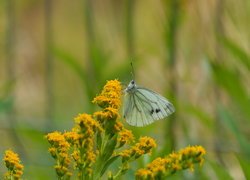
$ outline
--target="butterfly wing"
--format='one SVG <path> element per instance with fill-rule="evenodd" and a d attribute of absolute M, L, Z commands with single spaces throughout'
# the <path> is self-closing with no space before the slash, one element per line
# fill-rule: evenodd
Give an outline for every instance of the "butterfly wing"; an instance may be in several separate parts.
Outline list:
<path fill-rule="evenodd" d="M 124 97 L 124 109 L 123 113 L 124 117 L 129 124 L 133 126 L 144 126 L 152 123 L 157 120 L 163 119 L 171 114 L 175 111 L 174 106 L 165 98 L 159 94 L 145 88 L 137 87 L 136 91 L 132 93 L 126 93 Z"/>

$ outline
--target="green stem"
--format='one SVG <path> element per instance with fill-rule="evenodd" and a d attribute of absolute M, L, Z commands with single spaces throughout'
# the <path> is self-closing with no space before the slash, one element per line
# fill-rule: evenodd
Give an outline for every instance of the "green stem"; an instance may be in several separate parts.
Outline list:
<path fill-rule="evenodd" d="M 54 71 L 53 64 L 53 60 L 51 50 L 52 42 L 53 38 L 52 33 L 52 24 L 51 20 L 52 10 L 52 1 L 50 0 L 46 0 L 45 3 L 45 49 L 46 50 L 45 55 L 46 56 L 45 59 L 46 69 L 45 78 L 47 102 L 46 109 L 46 128 L 48 131 L 53 129 L 54 125 L 55 124 L 53 115 L 54 107 L 53 88 L 53 69 Z"/>
<path fill-rule="evenodd" d="M 127 4 L 126 11 L 127 9 L 126 20 L 126 36 L 127 50 L 128 54 L 130 57 L 134 57 L 134 50 L 135 52 L 134 43 L 134 26 L 133 22 L 134 18 L 134 11 L 135 1 L 133 0 L 127 0 Z"/>
<path fill-rule="evenodd" d="M 123 174 L 128 170 L 124 171 L 123 168 L 124 166 L 125 168 L 124 163 L 123 165 L 116 174 L 116 175 L 113 176 L 113 180 L 114 179 L 118 178 Z"/>
<path fill-rule="evenodd" d="M 119 178 L 118 177 L 121 175 L 122 169 L 121 167 L 118 172 L 117 171 L 116 175 L 113 176 L 113 179 Z"/>
<path fill-rule="evenodd" d="M 177 49 L 176 47 L 177 39 L 178 21 L 179 23 L 180 0 L 171 0 L 165 5 L 168 9 L 169 14 L 166 15 L 169 16 L 168 27 L 166 27 L 166 47 L 168 54 L 166 58 L 167 64 L 169 67 L 171 73 L 170 86 L 170 90 L 171 94 L 170 95 L 170 100 L 174 103 L 172 104 L 177 105 L 176 101 L 177 95 L 177 88 L 176 71 L 176 67 L 175 67 L 177 63 L 176 60 L 176 53 Z M 166 121 L 166 130 L 167 128 L 166 135 L 165 134 L 166 139 L 169 139 L 169 143 L 168 146 L 170 150 L 174 149 L 175 145 L 176 145 L 174 135 L 176 120 L 176 113 L 175 113 L 169 118 L 171 118 L 170 122 Z"/>

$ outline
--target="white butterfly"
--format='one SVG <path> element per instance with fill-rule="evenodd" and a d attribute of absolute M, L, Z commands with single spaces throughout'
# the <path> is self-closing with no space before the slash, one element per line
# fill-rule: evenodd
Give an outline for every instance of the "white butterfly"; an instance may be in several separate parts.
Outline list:
<path fill-rule="evenodd" d="M 123 116 L 126 119 L 127 123 L 133 126 L 137 126 L 140 127 L 148 125 L 154 122 L 154 121 L 162 119 L 168 116 L 174 112 L 175 110 L 174 106 L 165 98 L 159 94 L 148 89 L 140 87 L 137 86 L 134 80 L 132 80 L 124 91 L 125 91 L 124 99 Z"/>

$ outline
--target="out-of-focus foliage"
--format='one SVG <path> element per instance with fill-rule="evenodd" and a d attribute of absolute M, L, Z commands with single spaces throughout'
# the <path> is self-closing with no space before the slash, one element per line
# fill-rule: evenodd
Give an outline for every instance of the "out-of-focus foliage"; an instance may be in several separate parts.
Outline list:
<path fill-rule="evenodd" d="M 89 103 L 96 95 L 107 80 L 117 78 L 125 84 L 132 78 L 131 74 L 130 61 L 134 62 L 136 80 L 138 84 L 166 95 L 176 107 L 176 112 L 175 116 L 143 128 L 125 127 L 132 130 L 136 138 L 146 135 L 154 137 L 157 141 L 159 149 L 143 159 L 131 165 L 135 169 L 143 167 L 157 157 L 188 145 L 201 144 L 207 151 L 207 160 L 202 169 L 192 174 L 188 171 L 176 174 L 173 178 L 200 179 L 249 179 L 250 170 L 250 146 L 249 142 L 250 122 L 249 100 L 250 38 L 249 26 L 250 12 L 250 1 L 246 0 L 188 1 L 175 0 L 161 1 L 134 1 L 130 0 L 114 1 L 85 0 L 81 1 L 30 1 L 4 0 L 0 3 L 0 42 L 1 46 L 0 55 L 0 130 L 2 137 L 0 149 L 0 154 L 4 155 L 4 150 L 10 148 L 19 154 L 25 167 L 25 179 L 45 179 L 56 177 L 51 167 L 53 163 L 48 154 L 47 150 L 48 146 L 43 135 L 52 130 L 68 130 L 73 124 L 72 117 L 79 113 L 93 113 L 96 107 Z M 130 171 L 125 178 L 132 178 L 135 172 Z M 0 172 L 5 172 L 1 165 Z"/>

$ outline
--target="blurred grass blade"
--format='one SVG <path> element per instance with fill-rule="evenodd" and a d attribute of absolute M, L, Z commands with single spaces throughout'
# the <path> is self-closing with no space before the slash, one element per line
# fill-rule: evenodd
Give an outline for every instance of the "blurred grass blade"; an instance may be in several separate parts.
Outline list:
<path fill-rule="evenodd" d="M 86 75 L 84 70 L 81 66 L 81 64 L 77 62 L 77 59 L 73 57 L 73 56 L 58 48 L 53 48 L 53 52 L 54 54 L 58 59 L 59 60 L 63 61 L 66 64 L 82 79 L 85 81 L 86 81 Z"/>
<path fill-rule="evenodd" d="M 231 40 L 225 37 L 220 39 L 222 40 L 220 41 L 228 51 L 230 53 L 240 60 L 249 70 L 250 68 L 250 55 L 246 52 L 239 46 L 234 42 Z"/>
<path fill-rule="evenodd" d="M 208 164 L 209 163 L 216 174 L 218 178 L 218 179 L 225 180 L 231 180 L 233 179 L 229 173 L 229 171 L 224 167 L 217 163 L 210 161 L 207 160 Z"/>
<path fill-rule="evenodd" d="M 91 60 L 94 70 L 95 76 L 98 81 L 97 83 L 100 82 L 100 78 L 101 79 L 103 74 L 102 73 L 106 68 L 106 66 L 108 63 L 109 58 L 106 56 L 102 49 L 97 46 L 93 46 L 91 49 L 91 53 L 90 58 L 91 56 L 90 62 Z"/>
<path fill-rule="evenodd" d="M 241 156 L 237 156 L 237 158 L 240 164 L 242 169 L 245 176 L 245 179 L 250 179 L 250 164 L 248 160 L 247 161 L 243 155 L 243 157 Z"/>
<path fill-rule="evenodd" d="M 59 60 L 63 62 L 68 65 L 67 67 L 71 68 L 76 75 L 80 78 L 82 83 L 83 89 L 86 89 L 87 97 L 87 102 L 89 102 L 89 105 L 85 107 L 85 110 L 86 112 L 91 111 L 93 107 L 91 102 L 93 97 L 96 93 L 97 92 L 93 91 L 93 87 L 84 69 L 81 65 L 82 64 L 78 63 L 77 59 L 68 53 L 58 48 L 53 48 L 53 52 L 56 57 L 55 60 Z"/>
<path fill-rule="evenodd" d="M 118 77 L 119 74 L 119 79 L 124 80 L 124 79 L 126 80 L 131 79 L 131 73 L 130 75 L 131 69 L 130 62 L 126 61 L 124 62 L 118 66 L 114 67 L 112 67 L 112 70 L 107 70 L 109 71 L 105 73 L 104 78 L 105 79 L 114 79 Z"/>
<path fill-rule="evenodd" d="M 13 107 L 13 97 L 10 96 L 10 97 L 1 98 L 0 101 L 0 112 L 3 112 Z"/>
<path fill-rule="evenodd" d="M 101 177 L 103 175 L 109 166 L 110 165 L 117 159 L 121 156 L 116 155 L 118 156 L 114 156 L 109 159 L 105 164 L 101 172 Z"/>
<path fill-rule="evenodd" d="M 219 111 L 219 115 L 221 119 L 224 123 L 230 130 L 235 136 L 237 139 L 239 143 L 241 149 L 243 153 L 245 153 L 249 158 L 250 156 L 250 144 L 247 139 L 242 133 L 239 128 L 236 122 L 236 118 L 235 120 L 232 115 L 225 109 L 221 106 L 220 105 L 218 109 Z"/>
<path fill-rule="evenodd" d="M 204 125 L 210 129 L 213 127 L 213 118 L 208 113 L 204 112 L 201 108 L 190 105 L 188 105 L 184 107 L 186 111 L 190 114 L 191 114 L 199 119 Z"/>
<path fill-rule="evenodd" d="M 249 112 L 250 103 L 249 98 L 245 89 L 242 84 L 242 83 L 238 74 L 232 70 L 221 65 L 216 64 L 211 62 L 211 66 L 214 74 L 214 79 L 218 85 L 222 87 L 229 95 L 233 102 L 240 111 L 245 114 L 246 119 L 249 119 L 250 117 L 250 110 Z"/>

